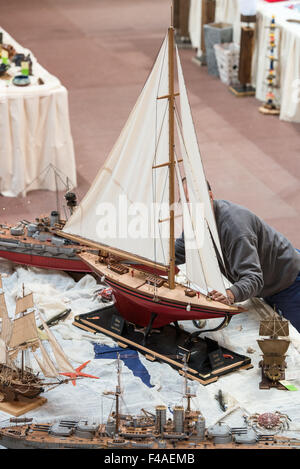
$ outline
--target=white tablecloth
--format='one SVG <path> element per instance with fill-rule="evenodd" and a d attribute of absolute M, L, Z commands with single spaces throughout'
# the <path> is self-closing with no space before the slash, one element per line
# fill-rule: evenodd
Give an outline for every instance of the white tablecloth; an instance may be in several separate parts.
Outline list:
<path fill-rule="evenodd" d="M 67 419 L 88 418 L 94 422 L 106 422 L 109 412 L 114 409 L 112 400 L 104 396 L 104 392 L 114 391 L 117 383 L 116 366 L 116 358 L 95 358 L 93 343 L 115 347 L 117 343 L 103 334 L 87 332 L 72 325 L 74 316 L 92 311 L 106 305 L 96 299 L 95 291 L 99 289 L 99 285 L 91 275 L 86 275 L 77 283 L 65 273 L 13 265 L 1 259 L 0 264 L 0 272 L 9 275 L 2 279 L 5 299 L 10 317 L 14 317 L 16 296 L 22 294 L 23 284 L 25 289 L 25 294 L 32 292 L 35 305 L 46 321 L 69 307 L 72 311 L 69 317 L 50 328 L 75 369 L 84 362 L 91 360 L 83 371 L 100 379 L 87 378 L 78 380 L 76 385 L 64 384 L 42 394 L 48 400 L 45 405 L 29 412 L 25 416 L 39 423 L 52 422 L 61 418 Z M 268 307 L 261 305 L 258 301 L 248 304 L 249 311 L 234 317 L 228 327 L 217 332 L 205 333 L 205 336 L 217 341 L 219 345 L 233 351 L 250 357 L 253 368 L 248 370 L 240 370 L 220 377 L 218 381 L 204 386 L 195 381 L 189 381 L 190 392 L 196 396 L 191 399 L 191 409 L 200 409 L 205 419 L 207 428 L 222 418 L 224 422 L 233 427 L 241 427 L 245 425 L 243 415 L 279 411 L 288 415 L 291 420 L 289 429 L 283 436 L 300 439 L 300 408 L 299 404 L 300 382 L 300 334 L 290 325 L 290 337 L 291 343 L 287 355 L 286 379 L 296 386 L 298 391 L 288 391 L 272 388 L 268 390 L 260 390 L 261 372 L 259 365 L 261 358 L 261 351 L 257 343 L 259 336 L 259 320 L 268 318 L 273 311 Z M 143 408 L 153 413 L 156 405 L 165 405 L 168 409 L 168 417 L 172 416 L 170 412 L 174 405 L 186 405 L 186 401 L 182 398 L 183 378 L 177 371 L 165 363 L 151 362 L 139 353 L 135 360 L 141 362 L 145 368 L 144 375 L 149 374 L 151 387 L 147 386 L 141 379 L 133 373 L 133 369 L 122 363 L 121 383 L 123 394 L 121 401 L 121 412 L 135 415 L 140 414 Z M 223 413 L 215 397 L 221 389 L 229 412 Z M 8 425 L 9 414 L 0 410 L 0 425 Z M 191 321 L 180 321 L 186 330 L 195 331 Z M 214 319 L 208 321 L 207 329 L 215 327 L 221 321 Z M 30 364 L 36 372 L 40 371 L 33 356 Z"/>
<path fill-rule="evenodd" d="M 59 80 L 44 69 L 29 50 L 24 48 L 19 44 L 6 32 L 0 27 L 0 32 L 3 32 L 3 43 L 12 45 L 18 53 L 29 54 L 33 63 L 32 70 L 33 76 L 30 76 L 31 84 L 25 87 L 14 86 L 9 79 L 5 80 L 0 79 L 0 194 L 8 196 L 26 195 L 27 190 L 45 189 L 52 190 L 64 188 L 59 177 L 66 179 L 68 175 L 69 185 L 74 187 L 76 183 L 76 171 L 73 142 L 70 127 L 68 105 L 68 94 L 66 88 L 62 86 Z M 7 71 L 13 76 L 20 73 L 18 68 L 14 66 Z M 42 79 L 44 84 L 38 85 L 38 78 Z M 52 168 L 56 168 L 58 177 Z"/>
<path fill-rule="evenodd" d="M 300 13 L 289 9 L 285 6 L 292 4 L 297 5 L 300 1 L 286 1 L 271 3 L 262 0 L 258 0 L 257 28 L 255 49 L 253 61 L 253 84 L 256 88 L 256 97 L 261 101 L 265 101 L 267 89 L 266 82 L 266 78 L 269 62 L 267 58 L 268 52 L 269 30 L 268 28 L 273 14 L 278 28 L 276 35 L 276 41 L 280 40 L 278 49 L 275 52 L 279 59 L 277 72 L 279 89 L 277 93 L 278 101 L 281 107 L 280 119 L 293 122 L 300 122 L 300 24 L 286 22 L 287 19 L 292 18 L 300 20 Z M 239 0 L 217 0 L 215 21 L 229 23 L 233 25 L 233 41 L 239 43 L 241 26 L 240 19 Z M 199 17 L 198 10 L 202 0 L 195 0 L 191 2 L 190 19 L 190 28 L 193 28 L 192 38 L 196 37 L 198 33 L 195 26 L 195 18 Z M 194 38 L 193 47 L 201 47 Z"/>

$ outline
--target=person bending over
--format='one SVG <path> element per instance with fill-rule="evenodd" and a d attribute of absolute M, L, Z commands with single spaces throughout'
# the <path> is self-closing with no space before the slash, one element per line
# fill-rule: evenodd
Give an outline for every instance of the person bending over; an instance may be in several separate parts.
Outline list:
<path fill-rule="evenodd" d="M 209 192 L 214 212 L 224 260 L 224 266 L 220 265 L 221 271 L 233 285 L 227 290 L 227 297 L 215 290 L 210 293 L 211 298 L 222 303 L 231 304 L 255 297 L 263 298 L 270 306 L 274 308 L 290 321 L 295 328 L 300 332 L 300 252 L 293 247 L 290 241 L 249 210 L 237 204 L 224 200 L 214 200 L 209 185 Z M 175 246 L 175 258 L 176 266 L 185 263 L 184 233 L 181 237 L 176 239 Z"/>

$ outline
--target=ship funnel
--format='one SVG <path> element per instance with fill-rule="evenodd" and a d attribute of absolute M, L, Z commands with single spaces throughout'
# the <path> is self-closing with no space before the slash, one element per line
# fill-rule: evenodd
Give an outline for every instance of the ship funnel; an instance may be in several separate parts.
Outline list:
<path fill-rule="evenodd" d="M 174 431 L 177 433 L 183 433 L 184 431 L 184 408 L 181 406 L 175 406 L 173 409 L 173 413 Z"/>
<path fill-rule="evenodd" d="M 164 430 L 164 426 L 166 423 L 166 413 L 167 409 L 166 406 L 156 406 L 156 430 L 160 433 L 162 433 Z"/>

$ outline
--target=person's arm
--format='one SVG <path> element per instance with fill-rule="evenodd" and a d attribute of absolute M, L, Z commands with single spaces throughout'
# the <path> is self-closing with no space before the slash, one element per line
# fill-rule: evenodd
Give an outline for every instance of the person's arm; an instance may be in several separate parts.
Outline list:
<path fill-rule="evenodd" d="M 184 232 L 183 234 L 182 232 L 181 237 L 177 238 L 175 242 L 175 264 L 177 265 L 184 264 L 185 262 L 185 249 Z"/>
<path fill-rule="evenodd" d="M 229 289 L 233 294 L 235 302 L 240 302 L 259 295 L 264 285 L 263 275 L 257 249 L 257 239 L 253 237 L 243 236 L 233 241 L 227 254 L 227 258 L 230 265 L 231 276 L 238 279 Z"/>

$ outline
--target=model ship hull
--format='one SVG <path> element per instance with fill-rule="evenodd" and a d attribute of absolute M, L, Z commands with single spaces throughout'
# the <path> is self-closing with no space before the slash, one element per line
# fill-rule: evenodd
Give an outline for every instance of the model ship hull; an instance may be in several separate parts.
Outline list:
<path fill-rule="evenodd" d="M 86 262 L 91 269 L 99 275 L 99 277 L 104 277 L 106 282 L 113 290 L 116 302 L 116 306 L 120 314 L 128 321 L 143 327 L 148 325 L 151 318 L 155 313 L 156 317 L 152 326 L 158 328 L 176 321 L 216 318 L 222 318 L 227 315 L 231 316 L 243 312 L 242 308 L 229 306 L 207 299 L 204 295 L 200 294 L 192 298 L 185 295 L 185 287 L 181 285 L 176 285 L 176 291 L 163 286 L 159 288 L 147 284 L 147 279 L 144 272 L 140 272 L 138 269 L 130 268 L 128 273 L 120 275 L 110 270 L 107 265 L 99 263 L 98 256 L 91 253 L 80 253 L 80 258 Z"/>
<path fill-rule="evenodd" d="M 43 255 L 45 256 L 37 255 L 33 252 L 29 252 L 28 254 L 3 250 L 0 249 L 0 257 L 11 261 L 17 264 L 32 266 L 34 267 L 75 272 L 84 272 L 82 273 L 90 272 L 86 265 L 77 258 L 73 259 L 51 256 Z"/>
<path fill-rule="evenodd" d="M 23 377 L 21 377 L 21 370 L 11 368 L 6 365 L 0 364 L 0 394 L 2 394 L 2 400 L 10 400 L 17 399 L 20 397 L 25 397 L 31 399 L 38 397 L 44 390 L 41 383 L 40 379 L 34 374 L 30 372 L 26 371 L 23 372 Z"/>
<path fill-rule="evenodd" d="M 63 245 L 57 245 L 52 240 L 53 236 L 57 237 L 52 233 L 44 234 L 44 242 L 26 235 L 13 236 L 9 233 L 12 227 L 7 226 L 6 229 L 2 227 L 0 235 L 0 257 L 11 261 L 18 264 L 32 266 L 40 268 L 79 272 L 89 272 L 90 270 L 85 263 L 78 258 L 77 251 L 80 250 L 80 246 L 75 244 Z"/>
<path fill-rule="evenodd" d="M 69 435 L 59 436 L 49 434 L 51 424 L 46 423 L 34 425 L 17 425 L 0 429 L 0 445 L 10 449 L 155 449 L 159 450 L 164 449 L 184 449 L 188 450 L 207 449 L 287 449 L 300 448 L 300 442 L 296 440 L 292 440 L 282 437 L 276 437 L 269 438 L 265 441 L 249 444 L 238 443 L 233 441 L 225 444 L 215 443 L 213 440 L 206 437 L 200 442 L 198 438 L 172 439 L 165 439 L 157 438 L 147 441 L 137 441 L 120 437 L 117 440 L 107 436 L 102 436 L 83 437 L 82 434 L 77 436 L 75 431 Z"/>

